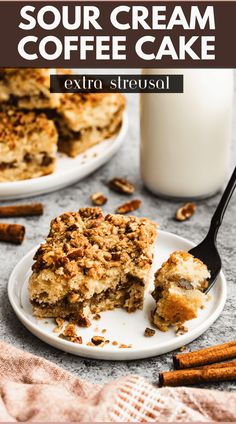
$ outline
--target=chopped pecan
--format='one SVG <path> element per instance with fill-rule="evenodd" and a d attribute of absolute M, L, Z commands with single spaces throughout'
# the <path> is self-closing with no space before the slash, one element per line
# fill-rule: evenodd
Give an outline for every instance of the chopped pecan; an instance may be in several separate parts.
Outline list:
<path fill-rule="evenodd" d="M 67 230 L 71 232 L 74 231 L 76 231 L 78 229 L 78 225 L 75 223 L 73 224 L 69 226 L 68 226 Z"/>
<path fill-rule="evenodd" d="M 95 208 L 80 208 L 79 213 L 81 217 L 85 219 L 87 218 L 92 220 L 93 219 L 98 219 L 103 220 L 104 218 L 102 210 L 98 207 L 93 207 Z"/>
<path fill-rule="evenodd" d="M 93 204 L 97 206 L 101 206 L 105 204 L 107 201 L 108 200 L 107 197 L 100 192 L 98 192 L 91 195 L 91 200 Z"/>
<path fill-rule="evenodd" d="M 74 343 L 81 344 L 83 343 L 82 337 L 81 336 L 77 336 L 72 340 Z"/>
<path fill-rule="evenodd" d="M 63 334 L 66 336 L 71 337 L 75 337 L 77 336 L 76 327 L 74 323 L 68 323 L 65 329 Z"/>
<path fill-rule="evenodd" d="M 129 213 L 134 211 L 138 209 L 141 205 L 141 200 L 137 199 L 135 199 L 131 201 L 123 204 L 119 206 L 116 210 L 116 213 L 123 214 Z"/>
<path fill-rule="evenodd" d="M 60 333 L 58 337 L 61 339 L 68 341 L 71 341 L 71 338 L 68 336 L 66 336 L 62 333 Z"/>
<path fill-rule="evenodd" d="M 54 331 L 55 333 L 59 333 L 62 329 L 65 321 L 64 319 L 57 317 L 59 318 L 55 318 L 55 322 L 57 326 L 55 327 Z"/>
<path fill-rule="evenodd" d="M 66 265 L 68 261 L 67 257 L 63 256 L 61 256 L 55 259 L 55 266 L 56 268 L 65 267 L 65 265 Z"/>
<path fill-rule="evenodd" d="M 38 258 L 36 262 L 32 265 L 32 270 L 36 272 L 40 271 L 48 267 L 47 261 L 46 263 L 43 259 Z"/>
<path fill-rule="evenodd" d="M 64 330 L 64 332 L 60 334 L 59 333 L 59 338 L 75 343 L 82 344 L 82 337 L 77 335 L 76 327 L 74 323 L 73 322 L 69 322 Z"/>
<path fill-rule="evenodd" d="M 112 260 L 115 261 L 120 261 L 121 255 L 121 253 L 119 252 L 111 252 Z"/>
<path fill-rule="evenodd" d="M 82 313 L 80 314 L 79 315 L 77 321 L 78 326 L 83 327 L 85 327 L 86 328 L 91 326 L 91 323 L 89 319 Z"/>
<path fill-rule="evenodd" d="M 75 343 L 81 344 L 83 343 L 82 338 L 81 336 L 74 336 L 76 337 L 67 336 L 62 333 L 58 335 L 58 337 L 64 340 L 69 341 Z"/>
<path fill-rule="evenodd" d="M 109 187 L 114 190 L 120 193 L 125 194 L 133 194 L 135 190 L 135 186 L 130 182 L 127 180 L 123 178 L 117 178 L 119 177 L 115 178 L 114 178 L 110 181 L 109 182 Z"/>
<path fill-rule="evenodd" d="M 184 221 L 188 219 L 194 214 L 196 210 L 196 206 L 195 203 L 186 203 L 186 204 L 179 208 L 176 212 L 176 213 L 175 217 L 177 221 Z"/>
<path fill-rule="evenodd" d="M 155 335 L 155 330 L 147 327 L 144 332 L 144 336 L 147 337 L 151 337 Z"/>
<path fill-rule="evenodd" d="M 105 338 L 101 336 L 93 336 L 91 340 L 92 343 L 97 346 L 100 345 L 105 342 Z"/>
<path fill-rule="evenodd" d="M 79 258 L 79 257 L 83 257 L 84 253 L 83 249 L 79 248 L 80 249 L 77 249 L 68 254 L 67 257 L 70 260 L 75 260 Z"/>

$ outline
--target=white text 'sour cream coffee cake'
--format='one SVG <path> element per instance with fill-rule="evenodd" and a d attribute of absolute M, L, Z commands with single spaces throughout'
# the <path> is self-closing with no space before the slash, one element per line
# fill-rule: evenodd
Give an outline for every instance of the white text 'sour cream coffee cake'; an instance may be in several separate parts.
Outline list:
<path fill-rule="evenodd" d="M 126 216 L 109 214 L 105 216 L 99 207 L 93 208 L 83 208 L 76 212 L 68 212 L 54 219 L 51 223 L 50 232 L 46 240 L 37 251 L 34 258 L 33 272 L 29 281 L 29 295 L 33 308 L 33 313 L 38 317 L 78 318 L 83 313 L 96 313 L 118 307 L 122 307 L 130 312 L 143 308 L 144 292 L 149 280 L 156 237 L 156 224 L 146 218 L 140 218 L 133 216 Z"/>

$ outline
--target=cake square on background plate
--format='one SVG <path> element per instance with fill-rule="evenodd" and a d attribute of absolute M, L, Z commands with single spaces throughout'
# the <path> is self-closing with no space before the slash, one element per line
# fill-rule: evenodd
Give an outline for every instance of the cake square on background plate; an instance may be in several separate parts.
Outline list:
<path fill-rule="evenodd" d="M 32 111 L 22 111 L 9 106 L 0 108 L 0 182 L 14 181 L 43 176 L 52 173 L 55 168 L 58 135 L 54 123 L 50 120 L 42 113 L 37 114 Z"/>
<path fill-rule="evenodd" d="M 125 98 L 122 94 L 116 93 L 110 93 L 82 94 L 77 93 L 73 94 L 62 94 L 60 105 L 57 109 L 57 114 L 55 118 L 59 133 L 59 150 L 72 157 L 74 157 L 91 147 L 115 134 L 119 129 L 121 125 L 125 106 Z"/>
<path fill-rule="evenodd" d="M 61 93 L 50 93 L 50 75 L 53 74 L 66 72 L 63 70 L 40 68 L 0 68 L 0 102 L 13 101 L 19 108 L 28 109 L 49 109 L 58 107 L 60 104 Z M 66 73 L 70 72 L 68 69 Z"/>

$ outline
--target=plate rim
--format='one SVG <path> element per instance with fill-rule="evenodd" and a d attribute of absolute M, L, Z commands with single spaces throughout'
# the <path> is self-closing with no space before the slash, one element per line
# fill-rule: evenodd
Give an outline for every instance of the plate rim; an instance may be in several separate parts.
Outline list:
<path fill-rule="evenodd" d="M 25 197 L 34 196 L 38 193 L 49 193 L 58 190 L 58 182 L 66 176 L 72 177 L 75 173 L 75 168 L 59 171 L 61 172 L 54 172 L 50 174 L 35 178 L 15 181 L 0 182 L 0 200 L 17 199 Z M 70 182 L 62 187 L 70 186 L 77 181 L 79 181 L 92 173 L 107 162 L 107 160 L 115 154 L 122 145 L 124 143 L 129 123 L 127 110 L 123 113 L 122 124 L 118 132 L 111 137 L 102 141 L 81 154 L 81 155 L 86 154 L 89 150 L 106 142 L 111 142 L 110 146 L 104 150 L 103 154 L 90 162 L 81 165 L 80 170 L 81 173 L 86 172 L 81 176 L 75 177 L 74 182 Z M 93 165 L 95 163 L 99 165 L 93 167 L 91 171 L 85 171 L 87 166 Z M 48 182 L 54 186 L 48 190 L 47 189 Z M 75 158 L 68 158 L 66 159 L 76 160 L 80 154 Z M 26 190 L 25 196 L 20 192 Z M 19 190 L 20 194 L 14 193 Z M 60 155 L 60 152 L 56 153 Z"/>
<path fill-rule="evenodd" d="M 17 305 L 14 299 L 15 275 L 21 269 L 22 265 L 28 258 L 32 256 L 39 246 L 39 244 L 26 253 L 15 266 L 10 275 L 7 285 L 7 292 L 9 301 L 14 312 L 22 324 L 35 336 L 45 343 L 58 349 L 84 358 L 91 358 L 99 360 L 117 360 L 117 361 L 141 359 L 158 356 L 176 349 L 193 341 L 206 331 L 215 321 L 220 315 L 224 307 L 227 297 L 227 281 L 222 269 L 219 275 L 221 280 L 220 282 L 221 294 L 217 306 L 208 318 L 195 328 L 184 334 L 164 342 L 161 345 L 161 353 L 155 353 L 159 346 L 148 346 L 131 349 L 120 349 L 113 346 L 112 349 L 106 350 L 101 350 L 100 348 L 92 347 L 85 345 L 76 345 L 72 342 L 66 341 L 62 339 L 59 340 L 55 333 L 47 334 L 39 327 L 28 318 L 23 308 Z M 183 237 L 165 230 L 160 230 L 157 232 L 163 236 L 173 238 L 189 244 L 191 249 L 196 244 Z M 95 352 L 99 352 L 101 355 L 97 356 Z M 49 339 L 49 342 L 44 339 Z"/>

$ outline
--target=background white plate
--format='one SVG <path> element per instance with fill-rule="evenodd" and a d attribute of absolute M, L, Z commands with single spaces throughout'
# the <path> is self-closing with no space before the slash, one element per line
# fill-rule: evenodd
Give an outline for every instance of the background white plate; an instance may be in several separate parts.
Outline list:
<path fill-rule="evenodd" d="M 127 113 L 124 113 L 123 121 L 120 131 L 115 136 L 100 143 L 75 158 L 70 158 L 65 155 L 58 153 L 58 157 L 56 169 L 54 173 L 49 175 L 36 178 L 13 182 L 0 182 L 0 200 L 17 199 L 29 197 L 51 192 L 62 188 L 72 184 L 87 176 L 104 164 L 116 153 L 121 146 L 124 140 L 127 131 L 128 123 Z"/>
<path fill-rule="evenodd" d="M 199 311 L 199 316 L 187 324 L 189 332 L 177 337 L 173 330 L 164 333 L 157 330 L 153 337 L 147 338 L 142 335 L 146 327 L 151 327 L 149 319 L 150 311 L 153 307 L 154 302 L 150 294 L 152 283 L 148 289 L 146 295 L 144 310 L 129 314 L 123 310 L 119 309 L 102 313 L 99 321 L 92 320 L 92 326 L 88 328 L 78 328 L 78 333 L 83 339 L 83 345 L 77 344 L 60 339 L 53 331 L 55 325 L 51 319 L 37 320 L 32 314 L 32 309 L 28 299 L 27 288 L 27 282 L 31 272 L 32 258 L 36 249 L 33 249 L 20 261 L 11 274 L 8 285 L 8 294 L 10 302 L 17 316 L 29 331 L 45 342 L 61 350 L 84 357 L 111 360 L 125 360 L 145 358 L 163 354 L 191 342 L 207 330 L 220 314 L 226 301 L 226 281 L 222 271 L 220 274 L 215 285 L 211 290 L 212 299 L 207 304 L 206 308 Z M 160 231 L 156 247 L 153 271 L 157 269 L 168 257 L 174 250 L 188 250 L 195 245 L 187 240 L 168 232 Z M 101 335 L 111 342 L 104 347 L 91 347 L 86 345 L 94 335 Z M 121 348 L 112 345 L 112 340 L 124 344 L 132 344 L 132 348 Z M 106 333 L 102 334 L 102 329 L 107 329 Z"/>

